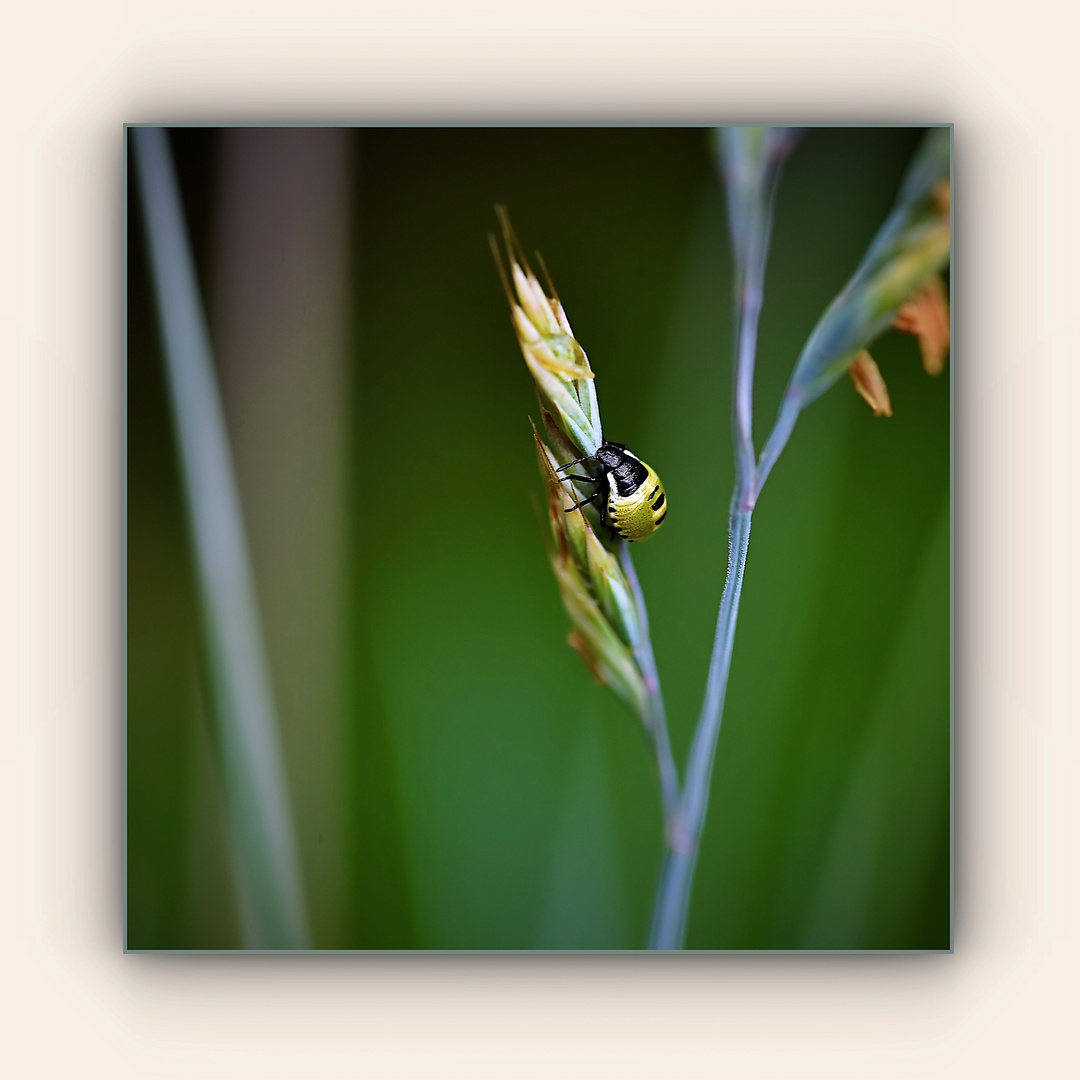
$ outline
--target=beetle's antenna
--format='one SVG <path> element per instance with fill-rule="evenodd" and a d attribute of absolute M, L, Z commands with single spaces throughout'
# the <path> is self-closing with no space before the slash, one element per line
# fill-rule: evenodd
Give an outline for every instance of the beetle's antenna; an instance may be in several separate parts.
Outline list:
<path fill-rule="evenodd" d="M 585 455 L 585 456 L 578 458 L 559 467 L 554 471 L 558 472 L 562 472 L 569 468 L 582 462 L 594 459 L 594 455 Z"/>

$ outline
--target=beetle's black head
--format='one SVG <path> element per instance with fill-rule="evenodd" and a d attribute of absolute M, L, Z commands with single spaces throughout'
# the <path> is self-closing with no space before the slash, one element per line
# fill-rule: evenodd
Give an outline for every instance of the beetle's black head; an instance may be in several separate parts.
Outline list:
<path fill-rule="evenodd" d="M 596 453 L 596 459 L 608 469 L 615 469 L 627 460 L 626 445 L 605 441 L 598 449 Z"/>

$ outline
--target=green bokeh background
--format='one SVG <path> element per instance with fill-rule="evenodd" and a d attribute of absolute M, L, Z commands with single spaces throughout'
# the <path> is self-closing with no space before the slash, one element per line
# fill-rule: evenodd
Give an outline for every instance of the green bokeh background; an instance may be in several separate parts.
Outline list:
<path fill-rule="evenodd" d="M 606 437 L 627 443 L 662 474 L 672 508 L 664 531 L 635 549 L 680 768 L 701 701 L 726 561 L 726 510 L 733 478 L 730 426 L 731 271 L 722 195 L 702 129 L 446 129 L 361 129 L 351 134 L 348 402 L 343 595 L 347 614 L 338 747 L 342 789 L 333 873 L 307 877 L 315 947 L 345 949 L 636 949 L 645 941 L 661 851 L 658 791 L 649 746 L 635 721 L 565 645 L 568 626 L 545 555 L 536 504 L 541 488 L 528 421 L 538 411 L 487 245 L 495 203 L 506 203 L 526 249 L 539 248 L 595 372 Z M 893 396 L 894 418 L 876 420 L 845 379 L 803 415 L 755 513 L 731 679 L 687 936 L 689 949 L 940 949 L 950 947 L 949 377 L 926 377 L 913 339 L 889 332 L 873 349 Z M 128 948 L 241 948 L 205 692 L 199 622 L 173 437 L 136 200 L 129 194 L 128 305 L 128 664 L 127 775 Z M 887 214 L 919 129 L 809 129 L 790 161 L 778 197 L 758 355 L 754 429 L 762 442 L 801 344 Z M 174 130 L 173 146 L 201 277 L 212 277 L 219 131 Z M 304 809 L 320 792 L 292 758 L 303 732 L 284 738 L 305 867 L 318 864 Z"/>

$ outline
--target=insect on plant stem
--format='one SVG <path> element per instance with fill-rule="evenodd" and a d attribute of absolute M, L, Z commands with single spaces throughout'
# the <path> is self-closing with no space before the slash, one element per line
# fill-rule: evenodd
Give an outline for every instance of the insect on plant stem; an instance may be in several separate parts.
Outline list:
<path fill-rule="evenodd" d="M 656 471 L 623 444 L 606 440 L 601 425 L 594 373 L 584 350 L 574 336 L 562 304 L 540 259 L 547 282 L 546 292 L 532 271 L 512 229 L 505 207 L 496 207 L 504 246 L 489 238 L 495 262 L 510 307 L 513 327 L 541 404 L 541 424 L 534 437 L 548 493 L 552 546 L 548 551 L 573 628 L 569 640 L 598 681 L 610 687 L 638 717 L 655 753 L 664 821 L 671 820 L 679 800 L 679 780 L 671 749 L 661 688 L 651 642 L 646 605 L 628 545 L 651 537 L 663 524 L 668 512 L 667 495 Z"/>

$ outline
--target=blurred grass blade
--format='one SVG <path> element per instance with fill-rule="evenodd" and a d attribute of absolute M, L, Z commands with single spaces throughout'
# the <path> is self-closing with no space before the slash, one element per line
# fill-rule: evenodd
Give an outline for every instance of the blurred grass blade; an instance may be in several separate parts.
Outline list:
<path fill-rule="evenodd" d="M 233 843 L 236 849 L 249 947 L 271 949 L 305 949 L 309 939 L 298 856 L 248 552 L 227 436 L 166 130 L 159 128 L 134 128 L 131 134 L 176 430 L 212 677 Z"/>
<path fill-rule="evenodd" d="M 887 654 L 859 753 L 823 847 L 814 898 L 799 932 L 799 948 L 949 948 L 948 890 L 939 891 L 935 902 L 926 902 L 933 895 L 935 864 L 941 857 L 941 846 L 948 848 L 950 757 L 947 687 L 950 667 L 949 586 L 950 515 L 947 497 L 940 505 L 918 566 L 914 567 L 905 594 L 905 610 Z"/>

